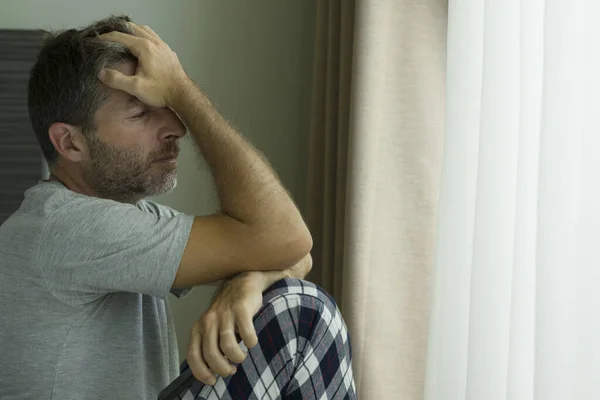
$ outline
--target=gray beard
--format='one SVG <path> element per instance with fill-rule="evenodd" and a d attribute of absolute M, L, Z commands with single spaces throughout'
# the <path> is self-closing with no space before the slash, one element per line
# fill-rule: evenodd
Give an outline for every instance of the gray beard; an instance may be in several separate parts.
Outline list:
<path fill-rule="evenodd" d="M 123 202 L 134 203 L 146 197 L 170 193 L 177 186 L 177 173 L 175 167 L 169 165 L 158 173 L 152 173 L 152 161 L 164 154 L 178 152 L 180 145 L 176 142 L 169 142 L 166 148 L 156 154 L 152 154 L 146 159 L 141 156 L 142 152 L 131 149 L 123 149 L 103 142 L 94 136 L 88 139 L 91 160 L 84 169 L 83 176 L 87 184 L 101 197 Z"/>

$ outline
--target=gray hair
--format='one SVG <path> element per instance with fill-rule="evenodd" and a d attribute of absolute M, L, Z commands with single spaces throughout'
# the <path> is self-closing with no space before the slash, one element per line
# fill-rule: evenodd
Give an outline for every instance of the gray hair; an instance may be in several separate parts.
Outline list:
<path fill-rule="evenodd" d="M 95 128 L 94 115 L 106 99 L 107 94 L 97 77 L 102 68 L 127 61 L 137 61 L 127 48 L 117 43 L 102 40 L 97 37 L 107 32 L 116 31 L 132 34 L 132 30 L 128 25 L 130 18 L 126 16 L 113 16 L 96 22 L 87 27 L 56 32 L 46 32 L 46 37 L 35 64 L 31 69 L 28 87 L 28 105 L 30 120 L 44 156 L 50 166 L 58 160 L 58 153 L 50 140 L 48 130 L 53 123 L 61 122 L 79 127 L 85 135 L 91 135 Z"/>

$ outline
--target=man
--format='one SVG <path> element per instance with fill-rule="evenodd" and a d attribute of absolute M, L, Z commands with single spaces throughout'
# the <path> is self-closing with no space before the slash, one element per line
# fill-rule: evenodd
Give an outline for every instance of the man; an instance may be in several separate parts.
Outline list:
<path fill-rule="evenodd" d="M 179 374 L 176 340 L 166 299 L 170 291 L 179 296 L 197 285 L 228 279 L 207 312 L 192 328 L 187 362 L 197 381 L 176 396 L 188 398 L 355 398 L 350 359 L 350 344 L 343 321 L 331 298 L 313 285 L 301 280 L 312 266 L 310 235 L 297 208 L 263 157 L 225 122 L 183 70 L 175 53 L 149 27 L 136 25 L 124 17 L 111 17 L 81 30 L 71 29 L 47 40 L 31 73 L 28 97 L 31 122 L 51 172 L 51 177 L 28 190 L 20 209 L 0 227 L 0 399 L 153 399 Z M 220 201 L 220 213 L 207 216 L 188 216 L 142 198 L 167 192 L 175 188 L 179 140 L 185 135 L 187 126 L 213 174 Z"/>

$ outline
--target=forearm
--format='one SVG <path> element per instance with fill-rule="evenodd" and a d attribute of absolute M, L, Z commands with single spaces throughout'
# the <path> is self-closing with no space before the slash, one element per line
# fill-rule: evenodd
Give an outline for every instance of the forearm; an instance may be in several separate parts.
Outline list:
<path fill-rule="evenodd" d="M 245 278 L 253 281 L 261 291 L 265 291 L 267 289 L 273 284 L 282 279 L 289 278 L 304 279 L 312 268 L 312 258 L 310 254 L 307 254 L 299 263 L 288 269 L 281 271 L 251 272 L 244 274 Z"/>
<path fill-rule="evenodd" d="M 251 144 L 235 131 L 215 109 L 207 98 L 192 81 L 183 82 L 172 107 L 182 118 L 188 127 L 212 172 L 220 201 L 221 211 L 241 222 L 250 225 L 279 224 L 282 229 L 295 229 L 308 233 L 298 209 L 268 163 Z"/>

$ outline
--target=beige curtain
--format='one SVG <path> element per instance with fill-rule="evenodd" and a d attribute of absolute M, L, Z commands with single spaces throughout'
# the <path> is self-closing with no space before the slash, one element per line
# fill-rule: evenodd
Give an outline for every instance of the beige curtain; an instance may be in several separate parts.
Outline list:
<path fill-rule="evenodd" d="M 354 369 L 359 396 L 366 399 L 386 399 L 419 400 L 423 398 L 437 206 L 442 155 L 445 100 L 445 69 L 447 10 L 447 0 L 402 0 L 372 1 L 320 0 L 319 4 L 312 112 L 307 219 L 315 239 L 313 272 L 310 278 L 332 293 L 340 305 L 352 335 L 354 355 Z"/>
<path fill-rule="evenodd" d="M 313 250 L 314 267 L 309 278 L 327 289 L 340 303 L 343 296 L 343 275 L 344 227 L 346 196 L 346 180 L 350 113 L 349 115 L 354 21 L 354 0 L 318 1 L 315 61 L 313 80 L 313 87 L 308 177 L 309 181 L 307 208 L 307 219 L 311 229 L 314 243 Z"/>

